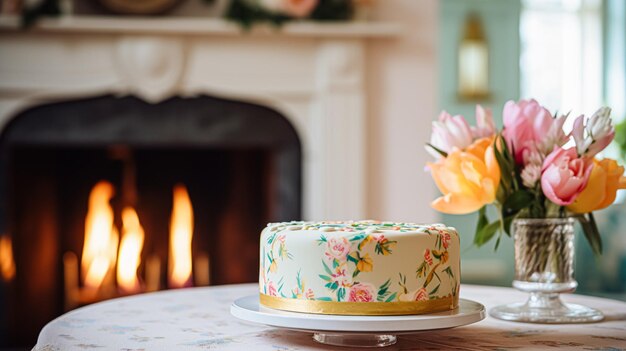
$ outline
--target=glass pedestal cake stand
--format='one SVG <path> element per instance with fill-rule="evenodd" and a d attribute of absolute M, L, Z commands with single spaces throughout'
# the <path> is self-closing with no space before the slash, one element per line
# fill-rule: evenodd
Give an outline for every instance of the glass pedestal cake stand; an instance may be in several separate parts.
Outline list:
<path fill-rule="evenodd" d="M 382 347 L 395 344 L 397 340 L 397 335 L 429 330 L 451 328 L 465 325 L 477 322 L 485 318 L 485 307 L 481 304 L 470 300 L 460 299 L 459 306 L 456 310 L 429 314 L 393 316 L 356 316 L 312 314 L 282 311 L 260 306 L 258 294 L 237 299 L 231 306 L 231 314 L 239 319 L 285 329 L 313 333 L 313 339 L 320 343 L 338 346 L 359 347 Z"/>

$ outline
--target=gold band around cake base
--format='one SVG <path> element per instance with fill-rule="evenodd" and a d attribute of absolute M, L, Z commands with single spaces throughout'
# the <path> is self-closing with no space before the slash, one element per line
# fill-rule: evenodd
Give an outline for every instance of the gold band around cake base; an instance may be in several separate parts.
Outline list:
<path fill-rule="evenodd" d="M 260 304 L 270 308 L 288 311 L 321 314 L 344 315 L 408 315 L 432 313 L 451 310 L 458 306 L 458 296 L 450 296 L 431 300 L 421 301 L 372 302 L 347 302 L 325 301 L 286 298 L 267 295 L 260 293 Z"/>

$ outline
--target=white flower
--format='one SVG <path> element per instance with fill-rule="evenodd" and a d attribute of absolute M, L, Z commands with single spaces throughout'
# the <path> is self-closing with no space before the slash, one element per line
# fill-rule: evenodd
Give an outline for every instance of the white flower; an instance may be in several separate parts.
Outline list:
<path fill-rule="evenodd" d="M 523 185 L 529 188 L 534 188 L 538 181 L 541 177 L 541 165 L 533 164 L 529 164 L 522 170 L 521 175 Z"/>
<path fill-rule="evenodd" d="M 614 138 L 615 132 L 610 116 L 611 109 L 607 107 L 602 107 L 593 114 L 587 121 L 586 125 L 584 125 L 584 116 L 582 115 L 575 120 L 572 132 L 573 137 L 576 145 L 576 149 L 579 156 L 585 156 L 592 157 L 604 149 Z"/>
<path fill-rule="evenodd" d="M 531 143 L 529 147 L 524 149 L 522 153 L 522 156 L 524 165 L 536 165 L 540 166 L 543 164 L 544 156 L 537 148 L 537 146 Z"/>
<path fill-rule="evenodd" d="M 587 129 L 591 137 L 595 141 L 601 139 L 607 135 L 610 134 L 613 129 L 610 116 L 611 109 L 607 107 L 602 107 L 595 112 L 589 120 L 587 124 Z"/>

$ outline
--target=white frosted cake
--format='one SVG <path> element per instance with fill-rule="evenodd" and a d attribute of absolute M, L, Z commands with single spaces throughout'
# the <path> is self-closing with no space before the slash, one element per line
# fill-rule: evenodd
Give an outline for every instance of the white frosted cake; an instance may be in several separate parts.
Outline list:
<path fill-rule="evenodd" d="M 458 304 L 460 277 L 460 243 L 456 229 L 440 224 L 425 225 L 409 223 L 394 223 L 371 221 L 349 222 L 297 222 L 271 223 L 262 231 L 260 246 L 260 301 L 263 306 L 283 310 L 312 313 L 356 315 L 394 315 L 430 313 L 454 309 Z"/>

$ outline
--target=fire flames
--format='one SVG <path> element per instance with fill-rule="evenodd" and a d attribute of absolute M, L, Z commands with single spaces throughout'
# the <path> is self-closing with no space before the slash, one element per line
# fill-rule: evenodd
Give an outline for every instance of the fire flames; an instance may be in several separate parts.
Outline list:
<path fill-rule="evenodd" d="M 173 193 L 173 208 L 171 217 L 170 228 L 169 281 L 170 287 L 183 287 L 190 283 L 192 270 L 192 256 L 191 247 L 193 231 L 193 211 L 191 203 L 186 187 L 183 185 L 175 185 Z"/>
<path fill-rule="evenodd" d="M 11 238 L 7 236 L 0 236 L 0 275 L 4 281 L 10 281 L 15 277 L 16 269 L 13 257 L 12 244 Z"/>
<path fill-rule="evenodd" d="M 126 207 L 122 212 L 122 237 L 120 245 L 117 269 L 117 281 L 119 289 L 125 292 L 131 293 L 140 291 L 140 283 L 137 274 L 137 270 L 141 262 L 141 253 L 144 241 L 144 231 L 140 224 L 138 216 L 135 210 L 131 207 Z"/>
<path fill-rule="evenodd" d="M 82 255 L 80 273 L 84 289 L 79 288 L 77 260 L 72 264 L 71 260 L 65 260 L 68 290 L 79 289 L 78 298 L 73 297 L 69 300 L 90 301 L 115 296 L 115 285 L 117 281 L 118 293 L 129 294 L 157 290 L 159 286 L 160 264 L 158 257 L 151 255 L 144 267 L 145 273 L 145 286 L 137 275 L 142 262 L 142 254 L 145 238 L 145 233 L 135 209 L 129 206 L 123 209 L 121 215 L 121 241 L 114 222 L 115 214 L 110 202 L 114 194 L 114 186 L 106 181 L 100 181 L 91 190 L 85 224 L 85 238 Z M 171 288 L 185 287 L 192 284 L 192 256 L 193 210 L 189 195 L 185 186 L 181 184 L 173 188 L 173 205 L 170 222 L 168 283 Z M 208 255 L 200 253 L 199 260 L 201 267 L 196 273 L 202 275 L 195 278 L 201 284 L 208 285 Z M 8 255 L 4 252 L 12 244 L 4 238 L 0 238 L 0 272 L 5 278 L 5 268 Z M 71 272 L 77 272 L 74 279 Z"/>
<path fill-rule="evenodd" d="M 88 211 L 85 223 L 85 239 L 81 263 L 83 279 L 85 287 L 98 289 L 101 286 L 108 273 L 112 270 L 115 265 L 117 254 L 117 248 L 119 239 L 117 230 L 114 226 L 114 215 L 112 207 L 109 203 L 114 193 L 114 188 L 109 182 L 101 181 L 93 187 L 89 197 Z"/>

